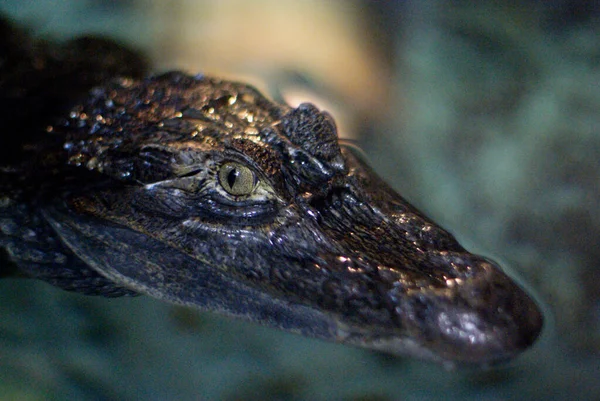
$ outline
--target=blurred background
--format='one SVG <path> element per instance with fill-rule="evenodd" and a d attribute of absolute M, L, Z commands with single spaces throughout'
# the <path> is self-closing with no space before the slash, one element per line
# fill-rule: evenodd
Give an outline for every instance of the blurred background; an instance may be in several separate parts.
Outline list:
<path fill-rule="evenodd" d="M 391 1 L 192 1 L 128 0 L 42 1 L 2 0 L 0 10 L 40 39 L 60 42 L 85 33 L 111 37 L 149 56 L 156 72 L 179 69 L 250 81 L 269 95 L 293 104 L 309 100 L 332 112 L 338 121 L 341 136 L 358 140 L 376 170 L 405 197 L 454 234 L 467 248 L 498 260 L 533 289 L 546 309 L 547 329 L 537 345 L 513 363 L 496 369 L 447 371 L 438 366 L 304 338 L 141 297 L 133 299 L 105 299 L 72 294 L 29 280 L 0 280 L 0 400 L 405 400 L 600 399 L 600 2 L 567 0 L 479 1 L 401 0 Z"/>

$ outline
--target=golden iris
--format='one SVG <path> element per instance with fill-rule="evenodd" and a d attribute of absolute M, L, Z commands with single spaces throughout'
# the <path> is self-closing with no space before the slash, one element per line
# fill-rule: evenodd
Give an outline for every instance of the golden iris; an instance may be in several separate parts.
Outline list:
<path fill-rule="evenodd" d="M 224 190 L 230 194 L 235 196 L 250 195 L 256 186 L 257 182 L 254 172 L 248 167 L 242 164 L 235 162 L 227 162 L 221 166 L 218 175 L 219 181 Z"/>

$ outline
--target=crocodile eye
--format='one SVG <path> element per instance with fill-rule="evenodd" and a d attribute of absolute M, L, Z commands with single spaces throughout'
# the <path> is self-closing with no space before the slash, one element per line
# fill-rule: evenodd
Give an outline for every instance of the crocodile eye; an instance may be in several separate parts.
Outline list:
<path fill-rule="evenodd" d="M 256 186 L 257 181 L 254 172 L 246 166 L 242 164 L 234 162 L 229 162 L 222 165 L 218 173 L 219 182 L 225 191 L 234 196 L 248 195 L 253 191 Z"/>

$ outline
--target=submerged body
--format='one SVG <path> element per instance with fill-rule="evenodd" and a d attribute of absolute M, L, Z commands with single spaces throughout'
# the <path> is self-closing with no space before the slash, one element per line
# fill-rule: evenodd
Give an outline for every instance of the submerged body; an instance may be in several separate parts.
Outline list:
<path fill-rule="evenodd" d="M 108 296 L 145 294 L 172 302 L 212 310 L 313 337 L 448 363 L 490 364 L 512 358 L 531 345 L 540 333 L 543 318 L 535 302 L 492 261 L 465 251 L 452 236 L 415 209 L 376 176 L 349 146 L 339 143 L 333 118 L 307 103 L 295 108 L 271 102 L 248 85 L 176 72 L 137 80 L 137 70 L 112 70 L 101 64 L 71 72 L 74 92 L 49 112 L 46 92 L 7 90 L 9 79 L 3 79 L 2 105 L 21 102 L 25 117 L 13 117 L 17 139 L 5 140 L 0 187 L 0 239 L 3 275 L 18 274 L 38 278 L 68 290 Z M 4 77 L 27 66 L 27 52 L 11 70 L 0 71 Z M 32 74 L 42 74 L 48 68 L 32 69 Z M 34 122 L 24 126 L 23 118 Z"/>

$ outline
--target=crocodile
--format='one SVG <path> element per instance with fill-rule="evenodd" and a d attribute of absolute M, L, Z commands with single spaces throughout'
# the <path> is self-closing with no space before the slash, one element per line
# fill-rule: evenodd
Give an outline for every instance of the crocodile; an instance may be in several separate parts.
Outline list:
<path fill-rule="evenodd" d="M 57 45 L 33 40 L 4 21 L 1 26 L 0 105 L 4 127 L 1 143 L 0 214 L 0 277 L 26 277 L 42 280 L 60 288 L 85 294 L 114 297 L 144 294 L 173 303 L 220 313 L 311 337 L 447 364 L 489 366 L 514 358 L 535 343 L 543 327 L 543 315 L 535 300 L 494 261 L 466 251 L 453 236 L 419 211 L 379 178 L 353 144 L 339 140 L 333 117 L 308 102 L 295 107 L 272 101 L 247 84 L 179 72 L 150 75 L 144 58 L 111 40 L 88 37 Z"/>

